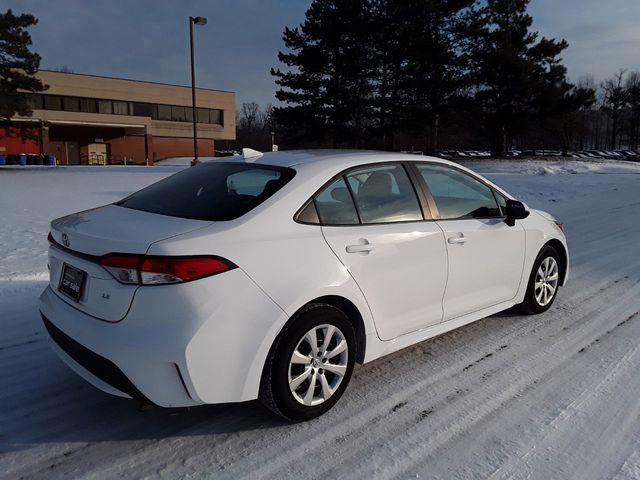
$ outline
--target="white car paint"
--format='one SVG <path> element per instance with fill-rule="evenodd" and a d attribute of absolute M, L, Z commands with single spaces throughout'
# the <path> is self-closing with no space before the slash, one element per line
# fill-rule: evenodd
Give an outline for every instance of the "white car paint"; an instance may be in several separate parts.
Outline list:
<path fill-rule="evenodd" d="M 330 227 L 297 223 L 293 216 L 330 178 L 351 167 L 372 163 L 429 161 L 465 170 L 510 199 L 511 195 L 465 168 L 446 160 L 402 154 L 344 151 L 269 152 L 251 162 L 293 168 L 297 174 L 288 184 L 254 209 L 234 220 L 214 222 L 176 218 L 109 205 L 52 221 L 51 234 L 55 242 L 63 245 L 63 234 L 74 251 L 96 256 L 114 252 L 154 255 L 216 255 L 234 262 L 236 269 L 188 283 L 154 286 L 122 285 L 91 260 L 52 245 L 48 253 L 52 281 L 41 297 L 40 312 L 58 329 L 84 347 L 114 363 L 146 398 L 161 406 L 183 406 L 257 399 L 263 367 L 270 349 L 283 327 L 300 308 L 319 297 L 341 298 L 353 304 L 362 320 L 363 361 L 366 362 L 513 306 L 523 300 L 531 268 L 540 249 L 551 239 L 567 249 L 565 237 L 548 214 L 534 212 L 511 228 L 500 220 L 423 221 L 391 224 Z M 64 261 L 88 273 L 84 294 L 77 304 L 59 292 L 60 266 Z M 90 382 L 107 392 L 127 396 L 92 374 L 58 348 L 61 358 Z M 346 246 L 362 244 L 364 239 L 374 245 L 373 251 L 346 254 Z M 464 235 L 465 244 L 450 244 L 447 239 Z M 241 163 L 241 156 L 221 159 Z M 568 259 L 564 281 L 568 275 Z"/>

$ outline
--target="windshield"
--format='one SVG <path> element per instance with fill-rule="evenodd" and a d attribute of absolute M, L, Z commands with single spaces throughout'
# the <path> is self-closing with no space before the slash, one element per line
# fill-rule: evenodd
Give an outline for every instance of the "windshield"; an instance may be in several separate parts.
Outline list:
<path fill-rule="evenodd" d="M 184 170 L 149 186 L 116 203 L 123 207 L 176 217 L 212 221 L 222 221 L 235 219 L 245 214 L 267 199 L 284 186 L 296 174 L 293 169 L 266 165 L 229 162 L 212 162 L 200 164 Z"/>

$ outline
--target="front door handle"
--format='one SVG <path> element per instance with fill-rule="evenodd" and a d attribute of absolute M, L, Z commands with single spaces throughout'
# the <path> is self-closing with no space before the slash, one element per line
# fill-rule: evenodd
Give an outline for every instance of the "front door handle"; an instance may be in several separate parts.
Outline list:
<path fill-rule="evenodd" d="M 366 239 L 359 239 L 358 244 L 352 245 L 347 245 L 345 249 L 347 253 L 362 253 L 366 254 L 373 250 L 374 246 Z"/>
<path fill-rule="evenodd" d="M 447 240 L 449 244 L 464 244 L 466 241 L 466 239 L 462 233 L 458 233 L 460 234 L 456 234 L 456 236 L 449 237 Z"/>

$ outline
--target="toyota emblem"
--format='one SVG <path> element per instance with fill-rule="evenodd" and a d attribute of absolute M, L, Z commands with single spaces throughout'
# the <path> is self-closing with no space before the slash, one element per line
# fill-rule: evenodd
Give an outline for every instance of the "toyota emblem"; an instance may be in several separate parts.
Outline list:
<path fill-rule="evenodd" d="M 69 247 L 70 244 L 68 236 L 66 233 L 63 233 L 62 236 L 62 242 L 65 247 Z"/>

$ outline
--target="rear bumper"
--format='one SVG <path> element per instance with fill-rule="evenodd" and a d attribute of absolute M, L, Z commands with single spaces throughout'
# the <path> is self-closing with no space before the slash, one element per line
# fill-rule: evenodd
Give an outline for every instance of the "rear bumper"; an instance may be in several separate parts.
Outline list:
<path fill-rule="evenodd" d="M 40 311 L 56 351 L 69 366 L 90 383 L 108 393 L 150 402 L 165 407 L 179 407 L 250 400 L 257 397 L 263 364 L 279 325 L 286 321 L 286 314 L 252 282 L 241 269 L 237 269 L 224 274 L 185 284 L 140 288 L 125 318 L 118 323 L 102 321 L 78 310 L 61 299 L 48 286 L 40 297 Z"/>
<path fill-rule="evenodd" d="M 75 364 L 74 369 L 81 368 L 94 377 L 118 392 L 122 393 L 131 398 L 148 403 L 151 401 L 143 394 L 138 389 L 114 363 L 90 350 L 74 340 L 59 329 L 41 314 L 42 320 L 49 335 L 52 340 Z"/>

